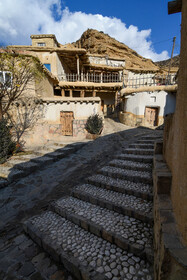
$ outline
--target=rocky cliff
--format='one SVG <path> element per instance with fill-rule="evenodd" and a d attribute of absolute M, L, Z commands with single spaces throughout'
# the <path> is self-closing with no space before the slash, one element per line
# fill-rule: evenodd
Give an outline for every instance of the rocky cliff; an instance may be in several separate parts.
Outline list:
<path fill-rule="evenodd" d="M 89 53 L 94 54 L 108 55 L 110 57 L 121 58 L 125 59 L 126 63 L 126 68 L 128 69 L 132 69 L 135 71 L 158 71 L 160 67 L 151 61 L 153 60 L 147 59 L 141 56 L 136 52 L 124 44 L 111 37 L 108 35 L 93 29 L 88 29 L 88 30 L 84 32 L 79 40 L 74 43 L 72 43 L 72 46 L 86 49 Z"/>

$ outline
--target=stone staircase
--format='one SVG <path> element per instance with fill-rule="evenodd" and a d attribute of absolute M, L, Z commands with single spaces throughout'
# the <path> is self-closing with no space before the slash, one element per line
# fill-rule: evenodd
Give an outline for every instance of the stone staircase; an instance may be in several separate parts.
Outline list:
<path fill-rule="evenodd" d="M 153 204 L 152 200 L 153 196 L 152 191 L 152 172 L 153 147 L 154 141 L 158 138 L 153 135 L 149 135 L 143 137 L 135 143 L 130 145 L 128 149 L 125 149 L 119 154 L 96 174 L 88 178 L 86 183 L 74 187 L 72 191 L 71 196 L 63 197 L 51 204 L 49 210 L 24 222 L 24 228 L 31 238 L 45 250 L 58 262 L 62 263 L 67 270 L 77 279 L 107 279 L 118 280 L 122 279 L 143 280 L 149 280 L 153 279 L 153 246 L 152 242 L 153 218 L 152 210 Z"/>

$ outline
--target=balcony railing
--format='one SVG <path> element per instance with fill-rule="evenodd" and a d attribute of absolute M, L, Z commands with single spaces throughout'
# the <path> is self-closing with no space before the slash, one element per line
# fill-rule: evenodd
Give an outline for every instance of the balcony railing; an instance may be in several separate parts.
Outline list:
<path fill-rule="evenodd" d="M 125 87 L 129 88 L 137 88 L 145 86 L 156 86 L 169 85 L 173 85 L 177 83 L 176 80 L 176 74 L 172 74 L 168 75 L 143 75 L 140 77 L 125 78 L 124 81 L 124 83 Z"/>
<path fill-rule="evenodd" d="M 99 73 L 101 74 L 89 73 L 83 73 L 79 75 L 70 73 L 72 74 L 66 74 L 62 75 L 59 77 L 60 81 L 73 82 L 82 81 L 80 82 L 85 82 L 102 83 L 111 83 L 122 82 L 122 74 L 105 74 Z"/>
<path fill-rule="evenodd" d="M 114 74 L 115 73 L 110 74 L 100 73 L 101 74 L 89 73 L 82 73 L 79 75 L 71 73 L 67 73 L 69 74 L 64 74 L 59 77 L 60 82 L 61 81 L 70 82 L 82 82 L 103 83 L 118 83 L 123 82 L 124 87 L 136 88 L 144 86 L 155 86 L 168 85 L 172 85 L 176 84 L 176 74 L 164 75 L 146 75 L 142 74 L 141 76 L 129 77 L 124 77 L 122 73 Z"/>

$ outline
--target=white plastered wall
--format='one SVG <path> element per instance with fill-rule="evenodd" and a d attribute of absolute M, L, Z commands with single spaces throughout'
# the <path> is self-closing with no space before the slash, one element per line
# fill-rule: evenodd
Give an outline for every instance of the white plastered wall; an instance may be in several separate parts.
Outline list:
<path fill-rule="evenodd" d="M 94 114 L 98 114 L 97 113 L 101 115 L 102 114 L 101 111 L 100 106 L 101 108 L 100 102 L 94 102 L 96 103 L 91 102 L 85 103 L 87 102 L 82 102 L 76 101 L 78 102 L 65 102 L 61 104 L 57 103 L 58 104 L 52 103 L 46 104 L 44 105 L 45 109 L 44 108 L 45 113 L 43 121 L 47 121 L 48 123 L 59 124 L 60 122 L 60 112 L 63 111 L 73 111 L 74 115 L 74 119 L 82 119 L 80 120 L 87 119 L 90 115 Z"/>
<path fill-rule="evenodd" d="M 125 112 L 129 112 L 140 116 L 144 115 L 145 111 L 145 107 L 158 107 L 159 109 L 159 116 L 163 116 L 167 114 L 172 113 L 175 111 L 175 95 L 171 93 L 168 93 L 164 91 L 161 91 L 157 92 L 145 92 L 135 93 L 134 95 L 126 97 L 126 104 L 124 110 Z"/>

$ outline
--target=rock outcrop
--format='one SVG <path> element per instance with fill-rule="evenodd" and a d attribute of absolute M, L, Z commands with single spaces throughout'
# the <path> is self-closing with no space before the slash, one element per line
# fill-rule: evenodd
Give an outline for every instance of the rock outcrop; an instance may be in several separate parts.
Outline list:
<path fill-rule="evenodd" d="M 71 44 L 75 47 L 86 49 L 89 53 L 94 54 L 108 55 L 109 57 L 124 58 L 126 61 L 126 68 L 130 70 L 131 69 L 133 69 L 133 71 L 139 70 L 148 71 L 159 71 L 159 66 L 155 64 L 152 60 L 144 58 L 137 53 L 126 45 L 120 42 L 113 38 L 108 35 L 93 29 L 88 29 L 88 30 L 84 32 L 79 40 Z"/>

